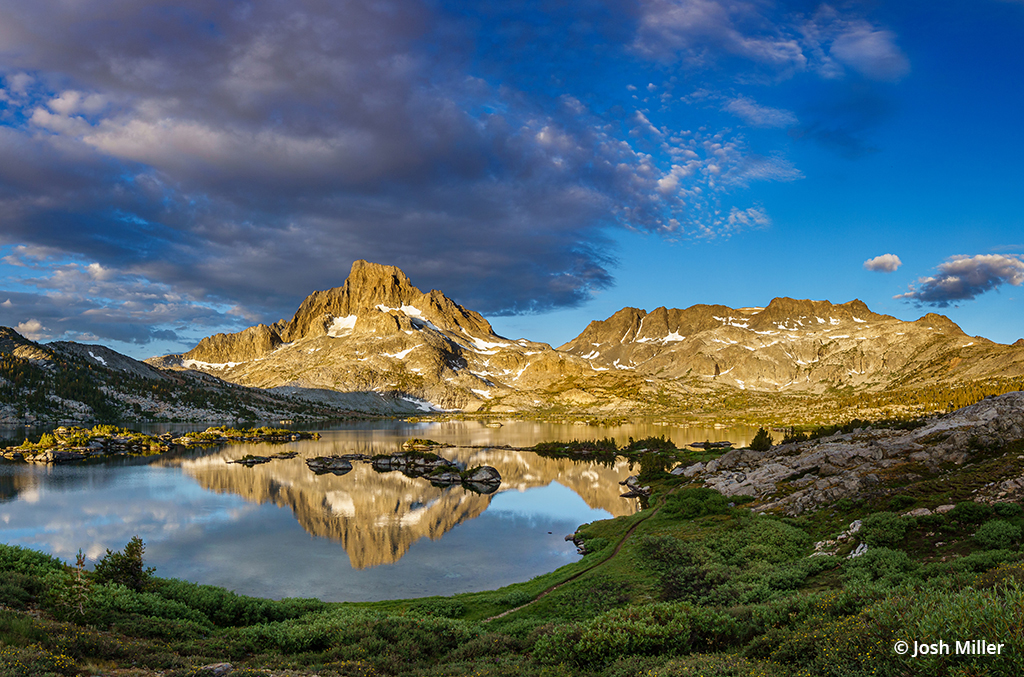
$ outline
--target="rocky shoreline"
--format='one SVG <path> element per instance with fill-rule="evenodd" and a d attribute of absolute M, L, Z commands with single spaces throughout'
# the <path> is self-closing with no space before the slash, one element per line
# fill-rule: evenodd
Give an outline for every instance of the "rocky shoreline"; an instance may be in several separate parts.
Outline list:
<path fill-rule="evenodd" d="M 714 460 L 674 468 L 672 474 L 688 477 L 727 496 L 750 496 L 757 499 L 754 509 L 761 511 L 776 511 L 795 516 L 842 499 L 860 497 L 881 490 L 883 480 L 901 477 L 910 482 L 938 476 L 952 468 L 959 468 L 988 459 L 993 452 L 1024 438 L 1024 392 L 1011 392 L 1004 395 L 989 397 L 975 404 L 937 418 L 915 430 L 863 429 L 809 441 L 774 446 L 766 451 L 743 449 L 732 450 Z M 992 502 L 1024 498 L 1024 454 L 1003 452 L 998 476 L 976 490 L 976 502 Z"/>
<path fill-rule="evenodd" d="M 0 450 L 0 457 L 8 460 L 48 464 L 73 463 L 96 457 L 157 455 L 176 450 L 236 442 L 248 443 L 259 442 L 273 442 L 280 443 L 305 439 L 319 439 L 319 433 L 266 428 L 240 430 L 223 427 L 210 427 L 204 431 L 175 437 L 172 433 L 150 435 L 109 425 L 99 425 L 91 429 L 61 426 L 43 436 L 38 443 L 26 443 L 17 447 L 8 447 Z"/>

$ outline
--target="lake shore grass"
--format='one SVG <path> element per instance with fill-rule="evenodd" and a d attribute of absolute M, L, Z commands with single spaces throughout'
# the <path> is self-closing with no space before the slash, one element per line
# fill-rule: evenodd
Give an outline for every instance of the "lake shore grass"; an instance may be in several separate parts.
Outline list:
<path fill-rule="evenodd" d="M 215 673 L 202 667 L 230 662 L 232 675 L 533 676 L 577 675 L 598 677 L 884 675 L 1016 675 L 1024 673 L 1024 512 L 1017 503 L 975 503 L 975 488 L 999 475 L 1000 458 L 1024 452 L 1018 441 L 941 476 L 882 481 L 877 491 L 854 500 L 841 500 L 793 518 L 753 511 L 739 497 L 729 498 L 665 472 L 664 457 L 651 455 L 651 443 L 638 447 L 639 473 L 652 492 L 644 509 L 632 515 L 580 525 L 575 535 L 589 552 L 579 561 L 533 579 L 496 590 L 442 597 L 355 603 L 327 603 L 312 599 L 269 600 L 238 595 L 224 589 L 157 577 L 143 564 L 144 544 L 130 542 L 122 552 L 108 552 L 92 571 L 17 546 L 0 546 L 0 675 L 120 675 L 180 677 Z M 1005 645 L 1000 653 L 899 654 L 895 643 L 965 642 L 969 639 Z M 816 557 L 817 544 L 835 537 L 858 519 L 862 527 L 833 553 Z M 906 509 L 941 502 L 957 506 L 948 512 L 908 517 Z M 847 558 L 859 544 L 869 545 L 863 557 Z"/>

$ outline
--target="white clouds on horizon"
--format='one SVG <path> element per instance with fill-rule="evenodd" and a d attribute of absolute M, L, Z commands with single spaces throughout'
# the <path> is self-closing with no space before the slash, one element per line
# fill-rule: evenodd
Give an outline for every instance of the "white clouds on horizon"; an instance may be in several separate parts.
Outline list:
<path fill-rule="evenodd" d="M 916 286 L 912 285 L 908 292 L 894 296 L 893 299 L 905 299 L 919 305 L 925 304 L 940 307 L 946 307 L 957 301 L 972 300 L 982 294 L 1005 285 L 1020 286 L 1024 281 L 1024 261 L 1021 256 L 1012 256 L 997 254 L 968 256 L 962 255 L 952 257 L 938 266 L 938 275 L 919 278 Z"/>
<path fill-rule="evenodd" d="M 903 263 L 896 254 L 887 253 L 867 260 L 863 263 L 863 267 L 867 270 L 877 272 L 891 273 L 896 271 Z"/>

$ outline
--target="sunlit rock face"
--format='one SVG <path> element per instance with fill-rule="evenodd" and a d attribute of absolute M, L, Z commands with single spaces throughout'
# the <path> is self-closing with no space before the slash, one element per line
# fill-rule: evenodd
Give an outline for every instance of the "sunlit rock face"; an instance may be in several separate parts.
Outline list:
<path fill-rule="evenodd" d="M 362 410 L 407 413 L 443 410 L 533 411 L 552 406 L 616 415 L 643 410 L 669 393 L 674 397 L 721 387 L 764 392 L 819 392 L 850 386 L 870 391 L 1024 374 L 1024 349 L 968 336 L 950 319 L 931 313 L 912 323 L 874 313 L 859 299 L 844 304 L 776 297 L 767 306 L 735 309 L 720 305 L 696 305 L 686 309 L 622 309 L 606 320 L 592 322 L 579 336 L 558 349 L 524 339 L 512 340 L 496 335 L 482 315 L 462 307 L 437 290 L 423 293 L 397 268 L 357 260 L 343 286 L 309 295 L 291 319 L 206 338 L 187 354 L 150 360 L 156 366 L 199 370 L 239 384 L 296 394 Z"/>
<path fill-rule="evenodd" d="M 328 443 L 304 444 L 298 457 L 248 468 L 225 462 L 250 454 L 265 454 L 265 446 L 234 445 L 219 453 L 197 459 L 167 460 L 179 466 L 205 489 L 235 494 L 255 503 L 272 502 L 293 511 L 299 523 L 312 535 L 341 542 L 355 569 L 396 562 L 421 538 L 439 539 L 459 523 L 478 517 L 487 509 L 494 495 L 481 495 L 457 486 L 440 489 L 423 478 L 409 477 L 399 472 L 376 473 L 368 463 L 355 463 L 352 471 L 340 477 L 329 473 L 318 475 L 307 468 L 305 459 L 353 452 L 352 446 Z M 544 458 L 532 453 L 498 449 L 453 449 L 444 449 L 443 456 L 465 467 L 488 465 L 497 468 L 503 479 L 497 492 L 522 491 L 556 482 L 576 492 L 592 508 L 603 509 L 615 516 L 631 514 L 638 508 L 634 500 L 620 498 L 619 482 L 629 475 L 628 463 L 621 460 L 610 466 Z"/>
<path fill-rule="evenodd" d="M 979 378 L 989 375 L 1018 375 L 1024 372 L 1024 352 L 1017 347 L 999 345 L 981 337 L 969 337 L 954 323 L 942 315 L 929 314 L 912 323 L 872 312 L 859 300 L 837 305 L 828 302 L 775 298 L 767 307 L 734 309 L 723 306 L 698 305 L 683 310 L 659 308 L 651 312 L 627 307 L 606 320 L 592 322 L 581 335 L 558 350 L 587 359 L 597 369 L 629 372 L 667 380 L 688 378 L 760 391 L 822 391 L 835 386 L 855 386 L 878 390 L 896 383 L 910 385 L 942 380 Z"/>
<path fill-rule="evenodd" d="M 480 315 L 457 304 L 437 290 L 425 293 L 413 286 L 405 274 L 396 267 L 356 261 L 343 287 L 315 292 L 305 299 L 291 320 L 251 327 L 239 333 L 210 336 L 185 355 L 158 358 L 160 366 L 197 369 L 243 385 L 317 394 L 328 400 L 331 393 L 380 394 L 379 410 L 433 411 L 441 409 L 475 410 L 487 402 L 575 373 L 592 372 L 587 361 L 555 352 L 549 345 L 525 340 L 512 341 L 494 333 L 489 323 Z M 374 399 L 352 402 L 364 409 L 374 409 Z"/>

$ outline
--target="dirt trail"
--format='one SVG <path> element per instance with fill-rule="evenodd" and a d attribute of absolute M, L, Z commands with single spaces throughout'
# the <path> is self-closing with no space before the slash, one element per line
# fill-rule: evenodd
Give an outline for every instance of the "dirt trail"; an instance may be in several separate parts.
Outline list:
<path fill-rule="evenodd" d="M 524 604 L 483 620 L 484 623 L 503 617 L 527 607 L 533 604 L 557 589 L 577 579 L 583 575 L 605 564 L 615 558 L 625 543 L 638 526 L 657 513 L 664 503 L 664 497 L 657 506 L 649 510 L 648 514 L 631 525 L 624 534 L 610 555 L 604 559 L 574 574 L 562 582 L 553 585 L 543 591 L 530 601 Z M 665 494 L 665 496 L 673 493 L 675 489 Z"/>

